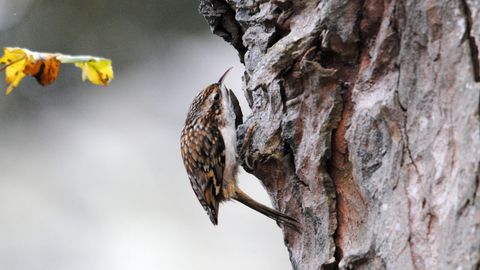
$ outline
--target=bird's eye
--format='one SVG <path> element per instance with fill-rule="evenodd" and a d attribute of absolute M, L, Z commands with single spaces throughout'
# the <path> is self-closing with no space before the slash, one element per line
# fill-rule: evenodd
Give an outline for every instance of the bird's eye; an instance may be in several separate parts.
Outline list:
<path fill-rule="evenodd" d="M 214 98 L 214 100 L 218 101 L 220 99 L 220 95 L 218 94 L 219 93 L 215 94 L 213 98 Z"/>

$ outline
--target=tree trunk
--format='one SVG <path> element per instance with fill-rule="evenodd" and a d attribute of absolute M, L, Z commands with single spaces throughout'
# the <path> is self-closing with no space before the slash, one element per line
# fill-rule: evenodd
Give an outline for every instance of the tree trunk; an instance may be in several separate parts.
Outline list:
<path fill-rule="evenodd" d="M 402 0 L 327 0 L 321 1 L 263 0 L 201 0 L 200 9 L 213 31 L 235 47 L 246 69 L 243 89 L 252 111 L 238 131 L 239 137 L 238 148 L 245 169 L 260 179 L 278 209 L 298 219 L 304 227 L 302 234 L 283 227 L 293 269 L 478 269 L 480 258 L 480 204 L 478 188 L 480 177 L 480 68 L 478 50 L 480 43 L 480 2 L 476 0 Z"/>

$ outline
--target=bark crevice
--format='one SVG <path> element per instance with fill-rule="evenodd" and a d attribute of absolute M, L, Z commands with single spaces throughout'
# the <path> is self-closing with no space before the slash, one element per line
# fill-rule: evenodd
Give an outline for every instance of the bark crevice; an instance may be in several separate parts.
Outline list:
<path fill-rule="evenodd" d="M 466 0 L 461 0 L 461 6 L 462 12 L 465 16 L 465 21 L 466 27 L 464 35 L 464 39 L 468 41 L 470 49 L 470 56 L 472 63 L 473 71 L 473 75 L 476 82 L 480 82 L 480 68 L 479 51 L 475 37 L 471 35 L 472 27 L 473 22 L 470 8 L 466 1 Z"/>

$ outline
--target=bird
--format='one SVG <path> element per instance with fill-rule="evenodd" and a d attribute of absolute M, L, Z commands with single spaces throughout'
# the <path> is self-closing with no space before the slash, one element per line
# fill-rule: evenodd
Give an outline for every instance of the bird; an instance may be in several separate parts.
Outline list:
<path fill-rule="evenodd" d="M 238 175 L 239 160 L 236 150 L 237 141 L 236 132 L 236 127 L 242 123 L 242 115 L 238 100 L 232 90 L 227 89 L 224 85 L 224 81 L 228 72 L 233 68 L 229 68 L 221 77 L 218 82 L 208 86 L 195 97 L 188 110 L 186 120 L 181 132 L 181 153 L 184 165 L 194 193 L 208 215 L 214 226 L 218 225 L 219 204 L 225 202 L 235 200 L 268 217 L 299 232 L 301 231 L 301 225 L 297 220 L 283 213 L 259 203 L 243 192 L 238 186 L 237 173 Z"/>

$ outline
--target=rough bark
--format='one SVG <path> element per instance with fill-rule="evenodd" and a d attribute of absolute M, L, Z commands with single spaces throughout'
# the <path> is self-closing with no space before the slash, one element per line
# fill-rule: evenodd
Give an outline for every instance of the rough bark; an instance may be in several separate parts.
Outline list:
<path fill-rule="evenodd" d="M 277 208 L 297 218 L 305 227 L 302 235 L 283 227 L 293 269 L 478 269 L 480 258 L 480 204 L 478 186 L 480 178 L 480 70 L 479 57 L 480 33 L 480 2 L 473 0 L 444 1 L 440 0 L 413 1 L 409 0 L 340 0 L 306 1 L 201 0 L 200 9 L 213 31 L 235 47 L 246 69 L 243 89 L 252 111 L 238 131 L 239 137 L 238 148 L 245 169 L 260 179 Z"/>

